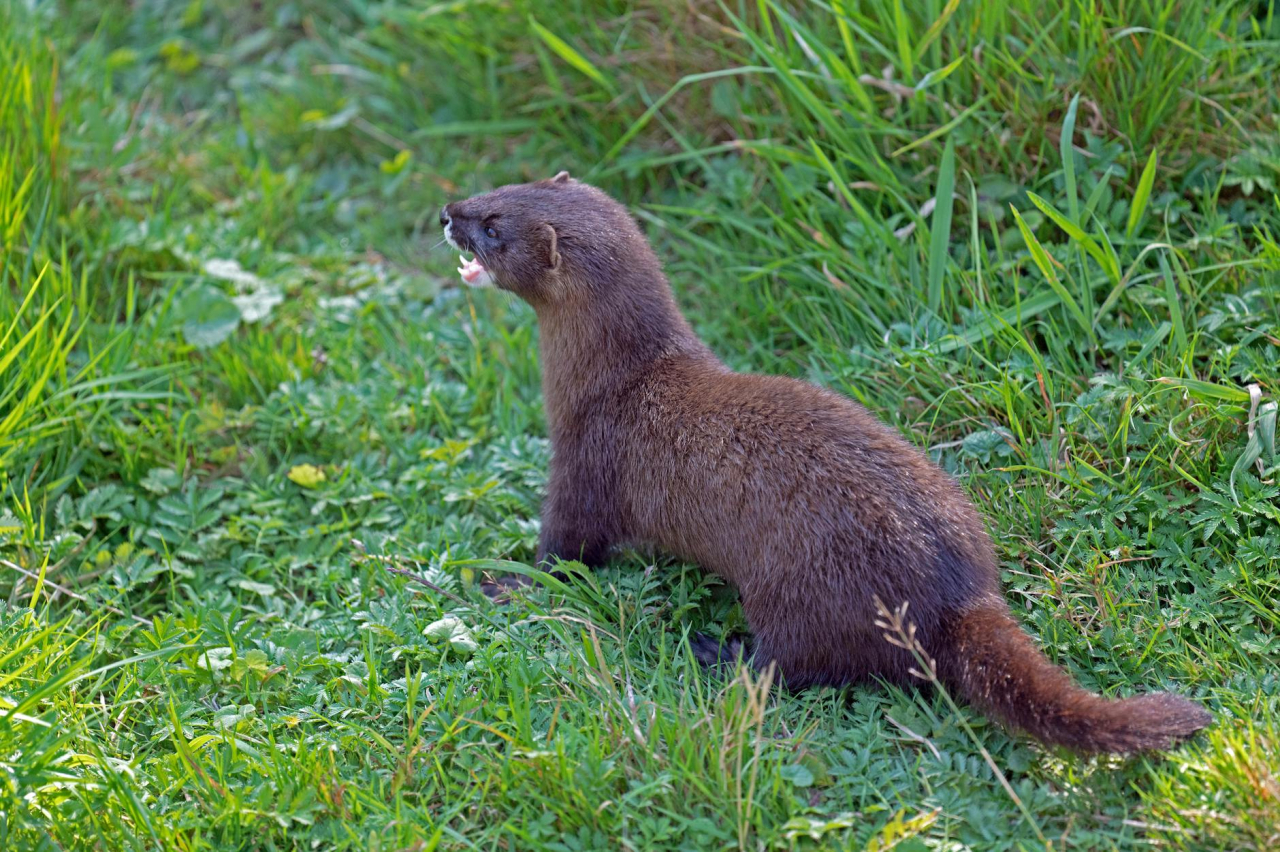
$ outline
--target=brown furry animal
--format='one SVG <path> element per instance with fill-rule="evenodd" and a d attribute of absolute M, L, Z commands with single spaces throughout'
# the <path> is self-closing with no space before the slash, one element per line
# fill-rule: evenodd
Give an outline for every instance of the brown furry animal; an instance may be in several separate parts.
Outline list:
<path fill-rule="evenodd" d="M 719 574 L 736 586 L 755 639 L 755 663 L 775 662 L 790 688 L 861 681 L 877 676 L 906 684 L 914 658 L 888 642 L 877 627 L 877 598 L 893 608 L 907 601 L 919 644 L 935 661 L 940 681 L 991 715 L 1044 741 L 1085 752 L 1124 752 L 1163 748 L 1211 723 L 1208 711 L 1172 693 L 1108 700 L 1084 690 L 1049 661 L 1015 622 L 999 591 L 996 553 L 977 513 L 955 482 L 893 430 L 846 397 L 791 378 L 734 373 L 721 363 L 696 336 L 678 309 L 659 261 L 627 210 L 603 193 L 562 173 L 549 180 L 505 187 L 444 207 L 440 221 L 451 244 L 476 256 L 459 268 L 465 282 L 496 285 L 528 301 L 538 316 L 545 404 L 553 450 L 537 563 L 563 558 L 599 565 L 614 544 L 647 542 Z"/>

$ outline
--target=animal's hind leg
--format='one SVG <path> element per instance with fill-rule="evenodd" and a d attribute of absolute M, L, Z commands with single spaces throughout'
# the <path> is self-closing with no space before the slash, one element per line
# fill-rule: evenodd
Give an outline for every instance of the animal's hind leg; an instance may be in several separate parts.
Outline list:
<path fill-rule="evenodd" d="M 734 634 L 721 640 L 706 634 L 698 633 L 690 639 L 690 648 L 695 659 L 706 668 L 715 668 L 736 666 L 739 661 L 752 662 L 754 640 L 749 634 Z"/>
<path fill-rule="evenodd" d="M 763 672 L 773 665 L 785 686 L 791 689 L 801 689 L 816 683 L 826 683 L 829 679 L 813 673 L 803 657 L 780 657 L 775 650 L 777 646 L 766 637 L 741 633 L 731 635 L 721 639 L 700 633 L 690 638 L 690 648 L 695 659 L 707 669 L 720 670 L 731 670 L 742 661 L 757 672 Z"/>
<path fill-rule="evenodd" d="M 789 690 L 798 690 L 817 685 L 841 685 L 850 681 L 849 657 L 857 651 L 838 631 L 832 631 L 829 625 L 839 620 L 818 618 L 795 611 L 784 613 L 775 612 L 761 613 L 748 601 L 744 601 L 744 612 L 755 636 L 753 666 L 762 672 L 772 663 L 776 668 L 778 681 Z"/>
<path fill-rule="evenodd" d="M 507 575 L 496 577 L 485 575 L 480 584 L 481 592 L 496 604 L 505 604 L 510 603 L 512 594 L 519 590 L 532 586 L 535 582 L 528 577 L 521 575 Z"/>
<path fill-rule="evenodd" d="M 764 636 L 757 634 L 753 664 L 758 671 L 764 671 L 772 664 L 775 668 L 775 678 L 789 690 L 801 690 L 817 683 L 825 682 L 825 679 L 816 675 L 812 668 L 812 661 L 803 654 L 796 654 L 793 646 L 778 642 L 766 633 Z"/>

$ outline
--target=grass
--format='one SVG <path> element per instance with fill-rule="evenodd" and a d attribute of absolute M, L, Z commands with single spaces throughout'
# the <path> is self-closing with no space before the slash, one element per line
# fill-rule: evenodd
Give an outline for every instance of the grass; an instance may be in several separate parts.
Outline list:
<path fill-rule="evenodd" d="M 1091 4 L 908 2 L 371 2 L 312 0 L 222 10 L 220 3 L 0 3 L 0 594 L 0 849 L 1274 849 L 1280 820 L 1280 491 L 1274 437 L 1280 357 L 1280 49 L 1275 3 L 1100 0 Z M 855 396 L 954 473 L 983 509 L 999 547 L 1009 600 L 1049 653 L 1090 687 L 1120 694 L 1168 687 L 1206 702 L 1218 724 L 1168 756 L 1083 760 L 1009 735 L 943 695 L 868 688 L 787 694 L 751 671 L 712 678 L 688 658 L 686 635 L 741 627 L 734 592 L 692 566 L 625 552 L 607 569 L 493 610 L 476 591 L 477 577 L 533 558 L 546 456 L 531 312 L 501 295 L 456 290 L 449 253 L 431 250 L 440 203 L 496 184 L 552 175 L 564 167 L 627 200 L 656 243 L 694 326 L 733 367 L 798 375 Z"/>

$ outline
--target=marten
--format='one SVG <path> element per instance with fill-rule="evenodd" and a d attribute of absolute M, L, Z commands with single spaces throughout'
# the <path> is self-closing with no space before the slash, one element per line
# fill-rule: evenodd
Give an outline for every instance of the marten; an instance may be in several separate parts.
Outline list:
<path fill-rule="evenodd" d="M 1007 725 L 1078 752 L 1131 752 L 1169 747 L 1213 721 L 1204 707 L 1166 692 L 1110 700 L 1086 691 L 1047 658 L 1013 618 L 999 588 L 996 553 L 979 515 L 955 481 L 900 435 L 845 396 L 790 377 L 734 373 L 696 335 L 677 306 L 659 259 L 627 209 L 604 192 L 563 172 L 548 180 L 507 186 L 444 206 L 439 218 L 448 242 L 464 253 L 459 273 L 466 284 L 506 289 L 533 306 L 539 327 L 542 383 L 552 454 L 536 559 L 541 567 L 572 559 L 597 567 L 617 544 L 649 545 L 701 566 L 736 586 L 754 641 L 750 660 L 756 667 L 774 663 L 788 689 L 871 681 L 910 683 L 918 658 L 876 626 L 885 609 L 906 605 L 918 648 L 941 684 Z"/>

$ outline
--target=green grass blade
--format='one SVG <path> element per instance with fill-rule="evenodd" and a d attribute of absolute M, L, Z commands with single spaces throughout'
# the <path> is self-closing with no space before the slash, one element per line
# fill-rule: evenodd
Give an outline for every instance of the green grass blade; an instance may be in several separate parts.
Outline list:
<path fill-rule="evenodd" d="M 40 333 L 47 320 L 52 316 L 61 300 L 59 300 L 41 313 L 22 337 L 17 340 L 13 345 L 7 348 L 0 360 L 0 374 L 1 376 L 26 348 Z"/>
<path fill-rule="evenodd" d="M 1277 403 L 1269 402 L 1252 414 L 1248 428 L 1250 433 L 1244 450 L 1234 464 L 1229 477 L 1229 488 L 1234 501 L 1239 505 L 1239 499 L 1235 490 L 1235 482 L 1239 475 L 1265 456 L 1274 461 L 1276 454 L 1275 436 L 1277 415 Z"/>
<path fill-rule="evenodd" d="M 1157 167 L 1158 155 L 1157 149 L 1153 149 L 1143 169 L 1129 212 L 1126 228 L 1126 236 L 1131 238 L 1136 230 L 1150 199 Z"/>
<path fill-rule="evenodd" d="M 914 77 L 914 51 L 912 50 L 909 26 L 903 0 L 893 0 L 893 11 L 895 32 L 898 56 L 901 66 L 902 75 L 909 80 Z"/>
<path fill-rule="evenodd" d="M 687 86 L 697 83 L 729 77 L 774 73 L 774 69 L 767 66 L 744 66 L 703 73 L 687 75 L 679 80 L 631 123 L 600 159 L 596 165 L 596 169 L 602 168 L 614 160 L 630 142 L 648 126 L 662 107 Z"/>
<path fill-rule="evenodd" d="M 940 167 L 935 198 L 935 204 L 930 223 L 930 238 L 928 284 L 928 308 L 936 314 L 940 312 L 943 301 L 943 283 L 948 264 L 951 225 L 954 196 L 955 168 L 955 143 L 953 138 L 949 138 L 944 151 Z"/>
<path fill-rule="evenodd" d="M 1107 252 L 1091 237 L 1076 224 L 1062 214 L 1049 202 L 1032 192 L 1027 191 L 1027 195 L 1034 205 L 1082 247 L 1098 264 L 1113 282 L 1118 283 L 1120 279 L 1120 269 L 1113 256 Z"/>
<path fill-rule="evenodd" d="M 1166 254 L 1162 252 L 1158 256 L 1158 260 L 1165 283 L 1165 292 L 1166 300 L 1170 313 L 1170 319 L 1173 329 L 1175 344 L 1179 353 L 1188 351 L 1188 340 L 1176 282 L 1166 258 Z"/>
<path fill-rule="evenodd" d="M 1155 380 L 1164 385 L 1180 388 L 1193 397 L 1205 401 L 1217 401 L 1228 402 L 1244 405 L 1248 403 L 1250 399 L 1248 391 L 1243 389 L 1198 379 L 1166 377 L 1161 377 Z"/>
<path fill-rule="evenodd" d="M 920 62 L 924 52 L 941 33 L 943 29 L 950 20 L 960 5 L 960 0 L 948 0 L 942 11 L 929 27 L 917 45 L 915 51 L 915 60 Z"/>
<path fill-rule="evenodd" d="M 917 92 L 941 83 L 953 74 L 966 60 L 966 56 L 961 55 L 943 67 L 926 73 L 914 87 Z"/>
<path fill-rule="evenodd" d="M 1021 301 L 1019 305 L 1012 306 L 991 314 L 988 322 L 971 324 L 958 334 L 947 336 L 931 347 L 931 351 L 941 354 L 947 354 L 963 348 L 968 348 L 993 336 L 1003 329 L 1016 326 L 1020 321 L 1039 315 L 1061 303 L 1062 299 L 1058 291 L 1048 291 L 1039 293 Z"/>
<path fill-rule="evenodd" d="M 1092 327 L 1077 301 L 1062 284 L 1053 267 L 1053 261 L 1027 225 L 1016 208 L 1010 205 L 1019 230 L 1033 261 L 1051 287 L 1080 327 L 1093 341 L 1094 337 Z"/>
<path fill-rule="evenodd" d="M 1059 144 L 1064 176 L 1065 192 L 1067 199 L 1068 211 L 1072 220 L 1079 221 L 1078 197 L 1075 172 L 1075 153 L 1073 145 L 1074 133 L 1080 96 L 1078 92 L 1071 100 L 1064 120 Z"/>
<path fill-rule="evenodd" d="M 528 20 L 531 27 L 534 32 L 550 50 L 577 70 L 594 81 L 611 93 L 616 92 L 616 87 L 599 69 L 577 50 L 561 38 L 540 24 L 534 17 L 530 16 Z"/>
<path fill-rule="evenodd" d="M 848 13 L 845 7 L 846 0 L 833 0 L 832 7 L 835 16 L 837 29 L 844 49 L 844 58 L 850 69 L 850 78 L 855 81 L 862 72 L 862 66 L 858 50 L 853 40 L 852 31 L 848 23 L 847 17 Z M 870 112 L 875 109 L 874 104 L 861 82 L 850 86 L 850 90 L 858 101 L 863 110 Z"/>
<path fill-rule="evenodd" d="M 981 109 L 987 102 L 989 96 L 984 96 L 969 107 L 962 111 L 952 119 L 934 130 L 907 144 L 896 149 L 890 153 L 890 158 L 896 158 L 927 143 L 949 132 Z"/>

